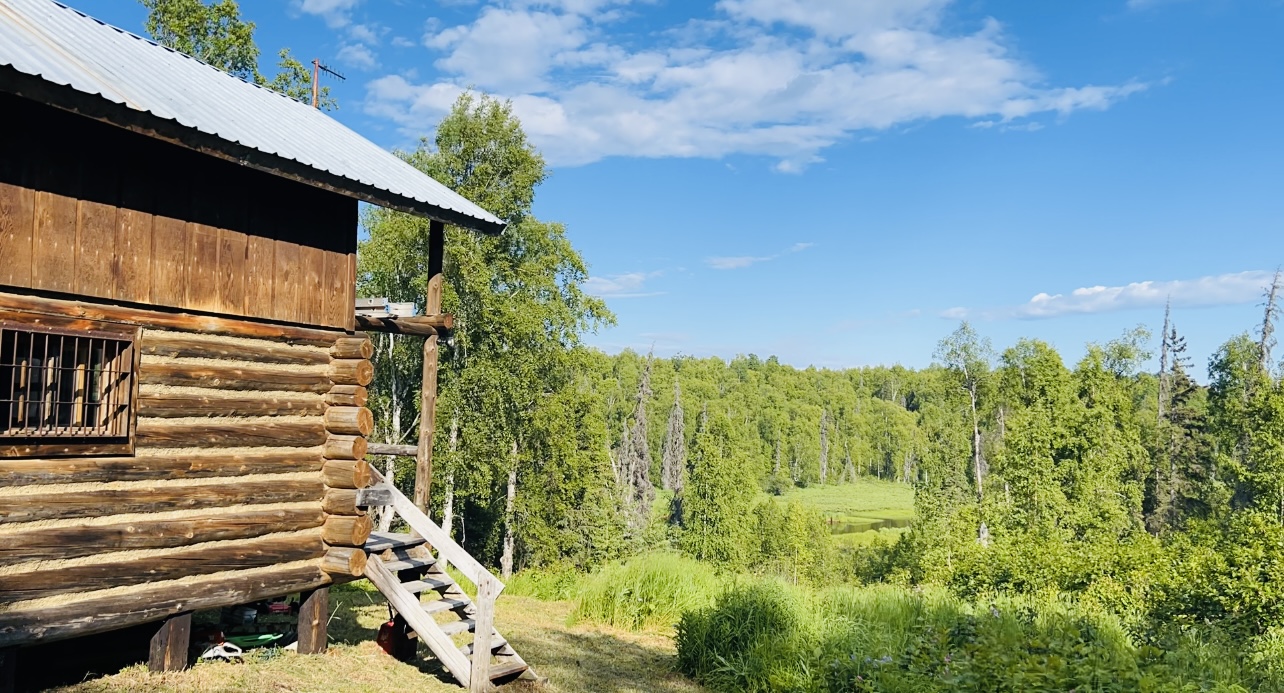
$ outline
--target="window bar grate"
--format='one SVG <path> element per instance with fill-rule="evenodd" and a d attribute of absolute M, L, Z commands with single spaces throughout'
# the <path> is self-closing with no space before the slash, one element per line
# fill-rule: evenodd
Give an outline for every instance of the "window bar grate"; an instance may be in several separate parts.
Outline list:
<path fill-rule="evenodd" d="M 61 438 L 116 438 L 129 434 L 129 408 L 132 391 L 132 345 L 131 341 L 90 334 L 24 330 L 0 326 L 0 398 L 0 437 Z"/>

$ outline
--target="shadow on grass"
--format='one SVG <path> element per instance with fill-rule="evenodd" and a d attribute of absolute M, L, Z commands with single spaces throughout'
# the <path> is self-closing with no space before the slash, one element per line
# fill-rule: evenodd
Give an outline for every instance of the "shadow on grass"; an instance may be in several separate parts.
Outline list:
<path fill-rule="evenodd" d="M 334 587 L 331 592 L 330 605 L 332 613 L 328 626 L 329 641 L 334 644 L 351 645 L 376 641 L 381 624 L 392 618 L 385 597 L 366 583 L 356 582 Z M 455 679 L 425 647 L 421 646 L 417 659 L 405 663 L 423 674 L 448 684 L 456 684 Z"/>

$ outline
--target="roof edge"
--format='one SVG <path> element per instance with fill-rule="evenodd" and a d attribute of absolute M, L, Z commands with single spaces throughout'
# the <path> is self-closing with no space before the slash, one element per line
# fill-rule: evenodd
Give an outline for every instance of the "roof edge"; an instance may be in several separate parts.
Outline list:
<path fill-rule="evenodd" d="M 294 181 L 398 211 L 491 235 L 501 234 L 508 225 L 495 223 L 399 195 L 292 160 L 268 153 L 190 128 L 178 122 L 120 104 L 98 95 L 85 93 L 67 85 L 59 85 L 40 76 L 27 74 L 10 65 L 0 65 L 0 90 L 119 127 L 146 136 Z"/>

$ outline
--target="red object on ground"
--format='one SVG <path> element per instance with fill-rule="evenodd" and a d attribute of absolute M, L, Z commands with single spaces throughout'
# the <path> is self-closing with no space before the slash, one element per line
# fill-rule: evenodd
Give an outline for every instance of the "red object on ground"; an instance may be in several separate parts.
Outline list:
<path fill-rule="evenodd" d="M 376 641 L 379 647 L 399 661 L 408 662 L 415 658 L 417 647 L 417 640 L 410 638 L 409 627 L 399 615 L 380 625 Z"/>

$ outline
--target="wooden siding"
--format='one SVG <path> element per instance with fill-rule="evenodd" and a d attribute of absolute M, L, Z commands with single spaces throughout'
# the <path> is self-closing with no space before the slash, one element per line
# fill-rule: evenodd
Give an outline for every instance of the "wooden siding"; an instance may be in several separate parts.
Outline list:
<path fill-rule="evenodd" d="M 292 323 L 353 329 L 357 208 L 356 200 L 246 168 L 9 95 L 0 95 L 0 111 L 15 119 L 0 134 L 0 282 L 0 286 L 90 298 Z"/>
<path fill-rule="evenodd" d="M 352 345 L 355 338 L 336 331 L 328 346 L 317 330 L 286 328 L 300 334 L 264 338 L 261 323 L 221 319 L 218 333 L 147 325 L 157 313 L 104 307 L 99 312 L 141 327 L 137 456 L 0 459 L 0 605 L 0 647 L 73 637 L 143 622 L 193 608 L 216 608 L 319 587 L 333 580 L 324 570 L 323 557 L 359 541 L 368 520 L 354 504 L 355 493 L 333 491 L 363 483 L 370 470 L 360 458 L 371 423 L 368 410 L 352 404 L 330 404 L 368 383 L 369 371 L 368 345 Z M 39 322 L 51 317 L 4 307 L 5 319 Z M 217 374 L 206 379 L 187 377 L 198 372 Z"/>

